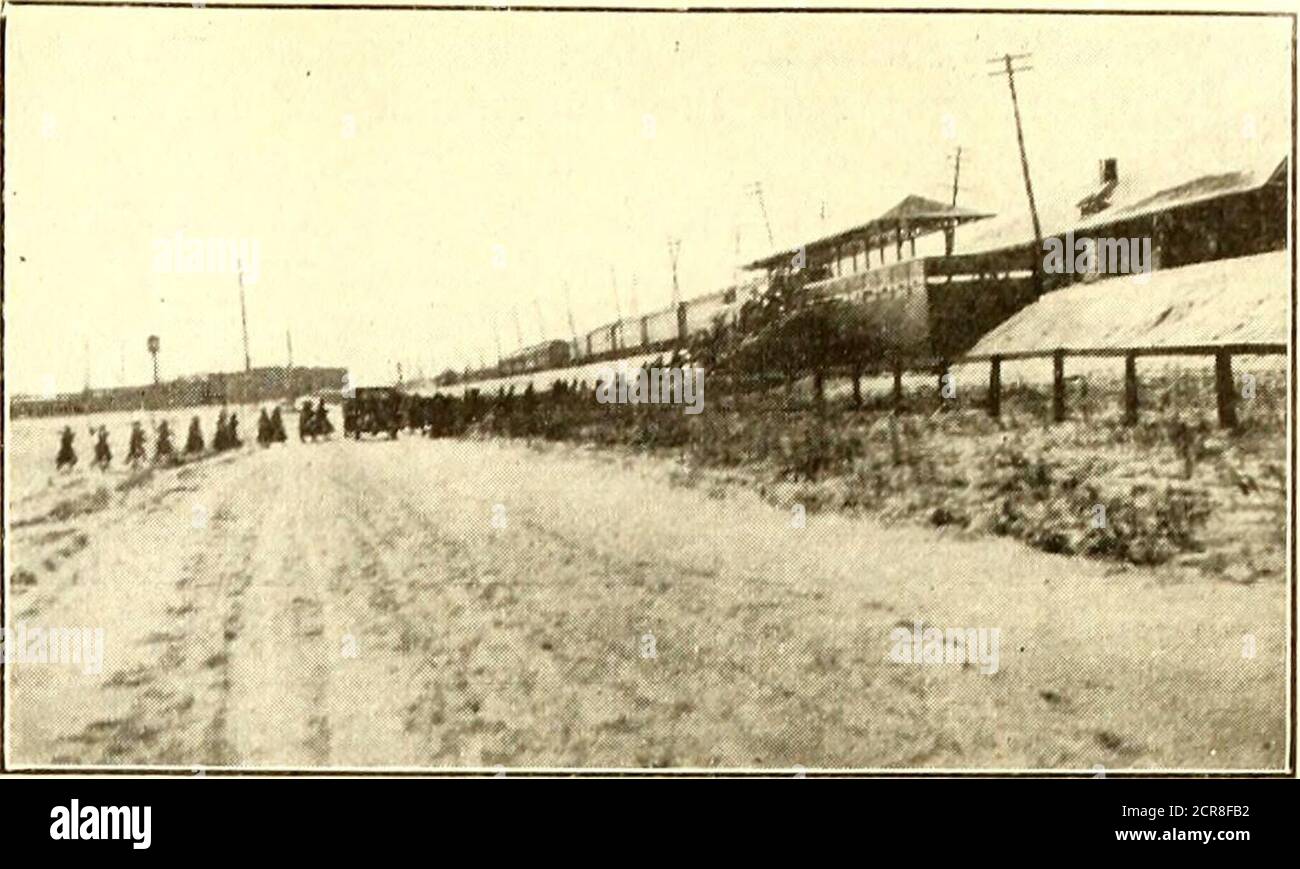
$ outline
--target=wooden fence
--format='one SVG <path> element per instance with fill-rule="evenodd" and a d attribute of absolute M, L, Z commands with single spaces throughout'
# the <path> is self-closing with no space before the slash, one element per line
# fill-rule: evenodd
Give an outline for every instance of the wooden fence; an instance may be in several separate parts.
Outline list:
<path fill-rule="evenodd" d="M 1238 343 L 1217 345 L 1210 344 L 1113 348 L 1060 348 L 1044 350 L 968 355 L 955 360 L 953 364 L 990 363 L 987 411 L 994 418 L 1000 417 L 1002 391 L 1001 368 L 1003 362 L 1050 358 L 1053 363 L 1052 417 L 1054 423 L 1066 419 L 1065 361 L 1067 357 L 1125 358 L 1124 423 L 1132 426 L 1138 421 L 1139 399 L 1139 384 L 1136 365 L 1138 357 L 1213 356 L 1215 360 L 1215 386 L 1219 425 L 1225 428 L 1235 428 L 1238 423 L 1236 410 L 1237 392 L 1232 370 L 1232 357 L 1237 356 L 1286 355 L 1289 349 L 1285 343 Z"/>

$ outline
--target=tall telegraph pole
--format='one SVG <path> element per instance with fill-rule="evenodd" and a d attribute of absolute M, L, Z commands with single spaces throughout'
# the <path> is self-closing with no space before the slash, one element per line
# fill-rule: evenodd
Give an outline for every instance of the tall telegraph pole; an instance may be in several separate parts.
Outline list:
<path fill-rule="evenodd" d="M 678 308 L 680 301 L 680 292 L 678 278 L 678 265 L 681 242 L 680 238 L 669 238 L 668 245 L 672 269 L 672 294 L 671 303 L 674 310 Z"/>
<path fill-rule="evenodd" d="M 621 307 L 618 294 L 617 277 L 615 267 L 611 265 L 610 270 L 612 291 L 615 305 L 616 319 L 621 322 L 622 319 Z"/>
<path fill-rule="evenodd" d="M 290 329 L 286 328 L 285 332 L 287 359 L 287 365 L 285 377 L 286 397 L 293 399 L 295 391 L 294 387 L 293 364 L 293 352 L 291 334 Z"/>
<path fill-rule="evenodd" d="M 1017 95 L 1014 82 L 1014 73 L 1032 70 L 1029 66 L 1016 67 L 1014 63 L 1029 58 L 1030 54 L 1005 54 L 1001 57 L 990 59 L 989 63 L 1002 65 L 1003 69 L 988 74 L 992 76 L 1007 75 L 1015 120 L 1019 153 L 1034 232 L 1035 246 L 1033 271 L 1036 291 L 1040 295 L 1042 291 L 1041 263 L 1042 247 L 1042 233 L 1034 197 L 1030 173 L 1025 147 Z"/>
<path fill-rule="evenodd" d="M 245 365 L 245 372 L 251 371 L 251 360 L 249 351 L 248 330 L 246 312 L 244 281 L 244 274 L 242 265 L 240 261 L 238 278 L 239 282 L 240 306 L 243 348 Z"/>
<path fill-rule="evenodd" d="M 512 310 L 518 348 L 521 349 L 524 347 L 524 339 L 517 306 L 515 306 Z"/>
<path fill-rule="evenodd" d="M 951 199 L 951 204 L 954 208 L 957 204 L 962 152 L 960 145 L 956 150 L 955 157 L 955 165 Z"/>
<path fill-rule="evenodd" d="M 951 196 L 951 206 L 955 209 L 957 205 L 962 153 L 960 145 L 952 158 L 954 162 L 954 173 Z M 952 256 L 955 246 L 955 231 L 958 222 L 954 218 L 944 230 L 945 244 L 945 256 Z"/>
<path fill-rule="evenodd" d="M 770 246 L 775 248 L 775 243 L 765 202 L 761 181 L 755 181 L 749 189 L 756 196 L 764 222 L 765 227 Z"/>
<path fill-rule="evenodd" d="M 547 331 L 542 309 L 539 298 L 535 296 L 533 301 L 535 314 L 537 320 L 537 324 L 539 332 L 539 341 L 546 341 Z"/>
<path fill-rule="evenodd" d="M 579 341 L 573 313 L 569 285 L 565 281 L 564 286 L 568 323 L 572 337 L 575 359 L 579 352 Z"/>

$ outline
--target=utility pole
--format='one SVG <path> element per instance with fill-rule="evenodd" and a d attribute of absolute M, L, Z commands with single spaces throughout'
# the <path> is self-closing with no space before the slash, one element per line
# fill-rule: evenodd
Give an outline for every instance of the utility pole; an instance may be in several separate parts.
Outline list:
<path fill-rule="evenodd" d="M 611 283 L 615 306 L 616 314 L 616 320 L 621 322 L 622 318 L 621 307 L 618 294 L 616 271 L 612 264 L 610 268 L 611 278 Z"/>
<path fill-rule="evenodd" d="M 755 181 L 748 189 L 757 199 L 763 219 L 770 246 L 774 248 L 775 244 L 768 214 L 765 203 L 761 181 Z"/>
<path fill-rule="evenodd" d="M 502 357 L 501 346 L 497 324 L 496 312 L 494 311 L 491 317 L 491 321 L 493 334 L 494 343 L 496 351 L 496 362 L 499 367 Z"/>
<path fill-rule="evenodd" d="M 741 241 L 741 232 L 738 224 L 734 232 L 734 248 L 733 271 L 733 284 L 739 284 Z"/>
<path fill-rule="evenodd" d="M 572 309 L 569 284 L 565 281 L 564 286 L 568 322 L 572 337 L 575 356 L 579 353 L 579 344 L 578 335 Z"/>
<path fill-rule="evenodd" d="M 539 340 L 545 342 L 547 333 L 542 310 L 539 299 L 535 296 L 534 299 L 534 305 L 539 333 Z"/>
<path fill-rule="evenodd" d="M 286 328 L 285 333 L 287 357 L 287 366 L 285 376 L 286 397 L 292 399 L 295 393 L 293 371 L 293 353 L 290 329 Z"/>
<path fill-rule="evenodd" d="M 248 328 L 247 324 L 245 298 L 244 279 L 244 274 L 242 266 L 242 260 L 238 264 L 238 275 L 240 303 L 241 320 L 245 370 L 247 372 L 251 371 L 251 361 L 249 351 Z"/>
<path fill-rule="evenodd" d="M 954 208 L 957 204 L 961 163 L 962 149 L 960 146 L 956 149 L 954 174 L 951 199 L 951 204 Z"/>
<path fill-rule="evenodd" d="M 989 63 L 1002 64 L 1004 68 L 988 74 L 992 76 L 1007 75 L 1015 120 L 1020 159 L 1034 231 L 1035 245 L 1033 270 L 1036 294 L 1041 295 L 1042 291 L 1041 261 L 1042 257 L 1042 233 L 1035 202 L 1023 135 L 1022 126 L 1014 80 L 1014 73 L 1029 71 L 1032 67 L 1024 66 L 1017 68 L 1012 63 L 1029 58 L 1029 54 L 1005 54 L 1000 58 L 989 59 Z"/>
<path fill-rule="evenodd" d="M 954 158 L 954 173 L 951 197 L 951 206 L 955 209 L 957 205 L 962 152 L 960 145 L 956 150 Z M 945 247 L 945 256 L 952 256 L 955 246 L 955 231 L 957 222 L 955 218 L 948 223 L 944 231 Z"/>
<path fill-rule="evenodd" d="M 673 238 L 669 237 L 668 245 L 672 271 L 672 289 L 671 304 L 673 309 L 676 310 L 680 303 L 680 292 L 678 278 L 678 265 L 681 242 L 680 238 Z"/>
<path fill-rule="evenodd" d="M 522 349 L 524 345 L 524 341 L 517 306 L 511 309 L 512 311 L 517 340 L 517 348 Z"/>

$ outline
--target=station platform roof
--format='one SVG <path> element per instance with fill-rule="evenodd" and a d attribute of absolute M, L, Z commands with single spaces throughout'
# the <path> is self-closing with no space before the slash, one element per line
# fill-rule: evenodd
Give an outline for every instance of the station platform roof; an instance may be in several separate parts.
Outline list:
<path fill-rule="evenodd" d="M 744 268 L 752 270 L 776 268 L 787 263 L 802 249 L 811 259 L 817 259 L 818 255 L 848 242 L 867 241 L 870 247 L 876 247 L 899 240 L 941 231 L 950 227 L 993 217 L 992 213 L 951 205 L 918 195 L 909 195 L 889 210 L 875 218 L 809 242 L 804 245 L 770 255 L 747 264 Z"/>

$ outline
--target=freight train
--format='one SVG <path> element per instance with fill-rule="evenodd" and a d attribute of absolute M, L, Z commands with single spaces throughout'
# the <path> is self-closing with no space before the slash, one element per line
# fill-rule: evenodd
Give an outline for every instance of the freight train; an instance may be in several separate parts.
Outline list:
<path fill-rule="evenodd" d="M 709 330 L 717 322 L 734 323 L 745 301 L 758 297 L 767 288 L 766 278 L 756 278 L 748 282 L 642 315 L 624 318 L 594 329 L 571 340 L 548 340 L 521 349 L 502 358 L 499 364 L 489 372 L 475 372 L 492 376 L 509 376 L 611 359 L 642 352 L 651 352 L 687 345 L 693 335 Z"/>

